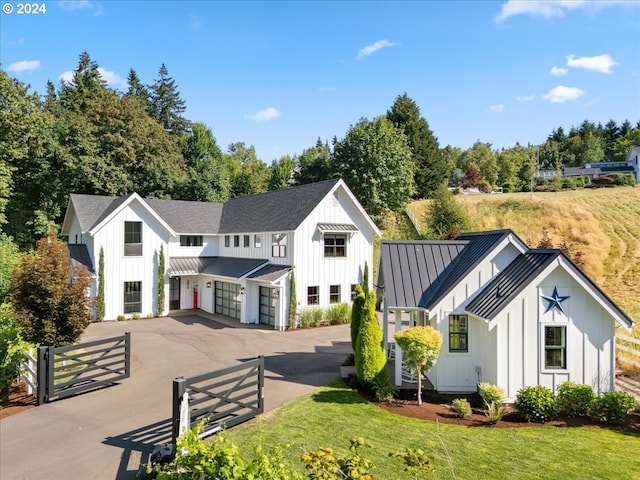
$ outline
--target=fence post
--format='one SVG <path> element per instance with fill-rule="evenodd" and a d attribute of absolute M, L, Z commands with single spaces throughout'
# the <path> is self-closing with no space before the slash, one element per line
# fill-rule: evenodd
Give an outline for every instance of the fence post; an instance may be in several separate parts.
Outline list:
<path fill-rule="evenodd" d="M 258 385 L 258 407 L 257 409 L 259 414 L 264 413 L 263 385 L 264 387 L 264 356 L 260 354 L 259 358 L 259 362 Z"/>
<path fill-rule="evenodd" d="M 182 398 L 186 390 L 186 381 L 184 377 L 178 377 L 173 380 L 173 388 L 172 411 L 172 442 L 175 447 L 179 435 L 180 415 L 180 410 Z"/>
<path fill-rule="evenodd" d="M 50 347 L 46 346 L 38 346 L 37 371 L 37 401 L 38 405 L 45 403 L 48 397 L 47 387 L 48 385 L 48 373 L 47 375 L 48 366 L 47 359 Z"/>
<path fill-rule="evenodd" d="M 130 370 L 131 360 L 130 362 L 131 353 L 130 332 L 126 332 L 124 333 L 125 339 L 125 373 L 126 377 L 124 378 L 129 378 L 130 376 Z"/>

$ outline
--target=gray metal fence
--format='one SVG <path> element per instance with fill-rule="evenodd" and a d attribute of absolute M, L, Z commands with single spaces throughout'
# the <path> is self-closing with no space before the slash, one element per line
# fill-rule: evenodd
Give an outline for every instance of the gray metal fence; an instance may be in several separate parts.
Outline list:
<path fill-rule="evenodd" d="M 184 393 L 187 392 L 189 399 L 189 429 L 203 419 L 207 421 L 205 429 L 201 434 L 202 437 L 215 433 L 224 427 L 229 428 L 255 417 L 264 411 L 263 395 L 264 375 L 264 357 L 260 356 L 255 359 L 247 361 L 241 364 L 201 375 L 188 378 L 178 377 L 173 382 L 172 442 L 175 446 L 179 433 L 180 409 Z"/>
<path fill-rule="evenodd" d="M 130 376 L 130 333 L 126 331 L 124 335 L 107 339 L 62 347 L 42 346 L 38 348 L 37 385 L 37 394 L 38 404 L 54 401 L 115 383 Z"/>

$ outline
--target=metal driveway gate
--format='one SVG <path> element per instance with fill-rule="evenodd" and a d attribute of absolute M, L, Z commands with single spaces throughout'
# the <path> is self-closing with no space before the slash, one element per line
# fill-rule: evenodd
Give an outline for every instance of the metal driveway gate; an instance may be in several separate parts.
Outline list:
<path fill-rule="evenodd" d="M 179 435 L 180 415 L 180 409 L 184 393 L 187 392 L 189 399 L 189 428 L 193 428 L 200 420 L 207 419 L 205 431 L 201 433 L 201 437 L 215 433 L 224 427 L 229 428 L 253 418 L 264 411 L 264 406 L 262 393 L 264 382 L 264 357 L 260 356 L 255 359 L 247 361 L 237 365 L 201 375 L 188 378 L 178 377 L 173 382 L 172 442 L 175 446 Z"/>
<path fill-rule="evenodd" d="M 37 385 L 37 394 L 38 404 L 69 397 L 90 390 L 115 383 L 130 376 L 130 333 L 126 331 L 124 335 L 107 339 L 60 347 L 42 346 L 38 348 Z"/>

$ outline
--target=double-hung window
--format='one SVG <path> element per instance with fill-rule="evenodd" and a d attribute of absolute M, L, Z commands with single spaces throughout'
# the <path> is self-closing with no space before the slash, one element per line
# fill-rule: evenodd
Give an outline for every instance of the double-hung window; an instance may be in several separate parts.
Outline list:
<path fill-rule="evenodd" d="M 130 282 L 124 282 L 124 292 L 123 311 L 125 314 L 130 313 L 139 313 L 142 311 L 141 302 L 141 281 L 134 281 Z"/>
<path fill-rule="evenodd" d="M 286 239 L 287 237 L 285 233 L 280 234 L 272 234 L 272 257 L 286 257 Z"/>
<path fill-rule="evenodd" d="M 346 243 L 347 235 L 340 235 L 324 234 L 324 257 L 346 257 Z"/>
<path fill-rule="evenodd" d="M 467 315 L 449 315 L 449 352 L 468 352 L 468 319 Z"/>
<path fill-rule="evenodd" d="M 545 368 L 554 369 L 566 369 L 567 365 L 566 344 L 566 326 L 545 326 L 544 328 Z"/>
<path fill-rule="evenodd" d="M 310 286 L 308 287 L 307 288 L 307 305 L 318 305 L 319 303 L 319 287 L 317 286 Z"/>
<path fill-rule="evenodd" d="M 341 299 L 341 286 L 339 285 L 330 285 L 329 290 L 329 303 L 332 304 L 340 303 Z"/>
<path fill-rule="evenodd" d="M 142 222 L 134 221 L 124 221 L 124 256 L 142 256 Z"/>

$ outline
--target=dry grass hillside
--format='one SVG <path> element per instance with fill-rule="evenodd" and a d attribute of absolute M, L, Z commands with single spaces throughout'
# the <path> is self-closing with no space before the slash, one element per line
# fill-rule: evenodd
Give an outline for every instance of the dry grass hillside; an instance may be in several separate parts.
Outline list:
<path fill-rule="evenodd" d="M 640 188 L 621 187 L 602 189 L 590 189 L 552 193 L 520 193 L 496 195 L 477 195 L 459 196 L 459 201 L 466 205 L 474 225 L 474 231 L 511 228 L 532 247 L 538 246 L 543 236 L 543 229 L 547 229 L 549 238 L 557 248 L 564 241 L 579 255 L 584 270 L 630 317 L 640 324 Z M 424 221 L 427 201 L 418 201 L 411 204 L 410 208 L 420 221 Z M 639 337 L 640 329 L 636 324 L 635 332 Z"/>

